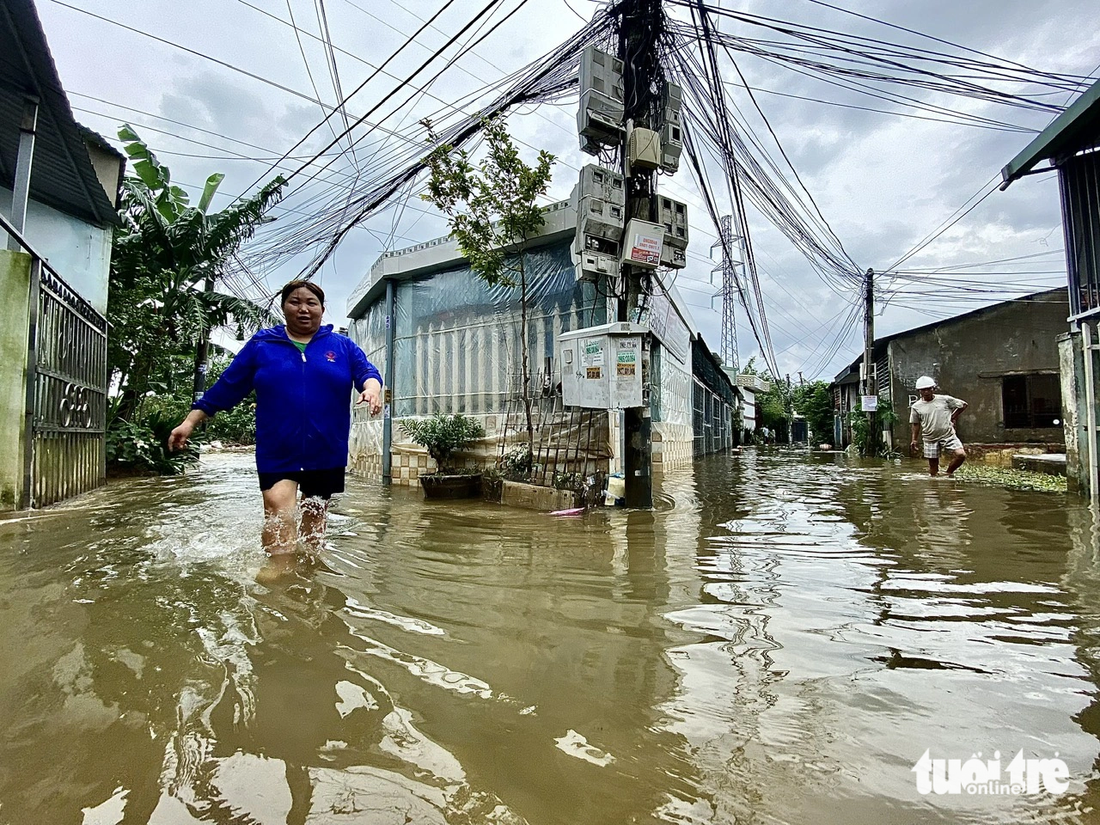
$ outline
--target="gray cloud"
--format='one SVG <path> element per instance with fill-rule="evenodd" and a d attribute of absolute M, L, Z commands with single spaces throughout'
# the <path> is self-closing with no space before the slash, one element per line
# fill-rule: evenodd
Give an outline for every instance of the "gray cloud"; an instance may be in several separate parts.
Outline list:
<path fill-rule="evenodd" d="M 940 224 L 1029 141 L 1029 137 L 908 119 L 759 93 L 757 99 L 811 193 L 859 265 L 885 268 Z M 248 78 L 100 23 L 74 26 L 74 13 L 49 3 L 39 9 L 66 86 L 247 141 L 277 155 L 287 150 L 321 118 L 320 108 Z M 1100 58 L 1100 32 L 1080 22 L 1095 19 L 1094 3 L 1083 0 L 941 0 L 884 4 L 869 2 L 842 3 L 856 11 L 1044 69 L 1088 73 Z M 118 13 L 120 21 L 177 41 L 306 94 L 314 94 L 291 30 L 239 4 L 225 4 L 219 26 L 208 27 L 191 5 L 147 0 L 139 14 Z M 959 225 L 909 263 L 913 269 L 1028 254 L 1061 246 L 1056 186 L 1032 177 L 990 197 Z M 819 360 L 822 338 L 831 341 L 837 327 L 817 328 L 845 306 L 779 233 L 753 212 L 748 215 L 763 274 L 763 287 L 782 368 L 795 373 Z M 529 4 L 476 51 L 486 59 L 466 53 L 430 88 L 442 101 L 423 98 L 398 107 L 403 94 L 371 120 L 418 137 L 415 122 L 554 47 L 581 24 L 561 4 Z M 443 234 L 444 222 L 421 213 L 422 203 L 410 201 L 408 210 L 386 210 L 361 230 L 352 231 L 321 279 L 330 295 L 330 317 L 342 312 L 343 301 L 395 232 L 394 247 Z M 430 0 L 407 0 L 403 7 L 386 0 L 356 3 L 400 31 L 394 31 L 346 3 L 330 4 L 336 45 L 378 65 L 439 7 Z M 179 133 L 219 147 L 213 149 L 162 135 L 145 134 L 156 149 L 214 157 L 165 156 L 180 180 L 196 186 L 215 169 L 228 173 L 222 192 L 235 195 L 267 171 L 263 164 L 229 159 L 227 148 L 249 155 L 257 151 L 180 129 Z M 720 313 L 708 311 L 709 265 L 703 261 L 715 234 L 685 169 L 672 180 L 661 178 L 662 190 L 690 203 L 692 226 L 691 266 L 679 276 L 692 310 L 709 345 L 718 347 Z M 591 160 L 578 151 L 571 105 L 540 112 L 512 117 L 516 137 L 559 156 L 552 195 L 563 198 L 572 187 L 578 167 Z M 795 17 L 806 24 L 937 49 L 942 45 L 814 4 L 753 1 L 739 6 L 758 14 Z M 742 54 L 737 63 L 755 88 L 878 108 L 889 106 Z M 456 4 L 438 24 L 445 33 L 429 30 L 387 67 L 396 76 L 406 75 L 470 17 L 469 5 Z M 297 180 L 284 208 L 314 214 L 318 204 L 343 196 L 341 190 L 320 182 L 300 189 Z M 335 98 L 318 44 L 306 36 L 303 41 L 320 94 L 331 104 Z M 363 113 L 393 88 L 394 80 L 377 76 L 351 103 L 353 114 Z M 891 305 L 878 322 L 884 332 L 930 320 L 927 316 Z M 972 110 L 1042 128 L 1050 116 L 967 104 Z M 345 92 L 369 77 L 373 70 L 343 54 L 338 58 Z M 778 153 L 746 95 L 735 95 L 748 122 L 777 158 Z M 87 124 L 109 135 L 127 115 L 114 111 Z M 266 275 L 272 284 L 282 283 L 303 264 L 299 256 Z M 317 29 L 310 5 L 293 0 L 300 26 Z M 742 361 L 755 349 L 739 308 Z M 300 153 L 319 150 L 332 137 L 326 128 L 310 139 Z M 753 37 L 771 37 L 755 27 L 723 22 L 723 28 Z M 382 157 L 402 151 L 400 140 L 375 144 Z M 823 370 L 830 375 L 854 353 L 849 348 Z M 275 229 L 304 216 L 285 211 Z"/>

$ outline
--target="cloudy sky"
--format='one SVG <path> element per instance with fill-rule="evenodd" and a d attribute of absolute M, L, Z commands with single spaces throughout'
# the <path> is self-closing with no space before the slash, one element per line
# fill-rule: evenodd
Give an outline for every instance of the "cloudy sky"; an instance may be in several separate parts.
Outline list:
<path fill-rule="evenodd" d="M 327 125 L 290 151 L 316 125 L 339 97 L 321 35 L 326 22 L 334 49 L 338 81 L 345 94 L 371 78 L 347 105 L 352 120 L 369 111 L 482 9 L 482 0 L 322 0 L 35 0 L 56 62 L 78 120 L 109 138 L 127 121 L 145 138 L 179 183 L 196 191 L 211 172 L 227 173 L 216 208 L 275 174 L 273 163 L 290 150 L 279 169 L 290 172 L 334 138 Z M 986 186 L 1035 133 L 997 131 L 902 117 L 897 105 L 851 94 L 757 58 L 742 57 L 739 65 L 783 148 L 845 248 L 860 267 L 886 271 Z M 1057 286 L 1065 283 L 1056 181 L 1041 174 L 993 194 L 900 268 L 909 273 L 940 268 L 1002 292 L 970 293 L 938 287 L 935 295 L 921 296 L 913 280 L 885 279 L 875 330 L 884 335 L 974 308 L 1021 292 L 1011 282 Z M 296 176 L 273 227 L 307 226 L 321 204 L 343 196 L 356 171 L 423 137 L 418 120 L 478 100 L 475 92 L 549 51 L 580 28 L 598 6 L 590 0 L 508 0 L 489 24 L 520 6 L 492 35 L 471 48 L 469 30 L 422 78 L 450 65 L 425 91 L 411 98 L 399 92 L 359 129 L 355 162 L 343 156 L 314 180 Z M 926 0 L 845 3 L 845 9 L 1046 71 L 1090 75 L 1100 70 L 1100 34 L 1093 2 L 1072 0 Z M 781 372 L 828 379 L 859 352 L 862 323 L 844 323 L 855 292 L 840 296 L 821 281 L 780 234 L 753 211 L 749 214 L 765 303 Z M 381 252 L 444 235 L 446 225 L 410 192 L 346 238 L 318 278 L 330 296 L 329 321 L 344 323 L 346 298 Z M 716 237 L 685 167 L 674 178 L 661 178 L 662 191 L 689 203 L 692 238 L 688 268 L 676 278 L 700 332 L 714 350 L 720 344 L 720 303 L 711 299 L 709 248 Z M 511 128 L 524 147 L 546 148 L 558 156 L 552 196 L 566 198 L 587 158 L 577 147 L 574 101 L 524 110 L 511 117 Z M 738 3 L 737 8 L 826 29 L 927 48 L 948 47 L 806 0 Z M 1052 116 L 921 93 L 922 100 L 1040 130 Z M 258 274 L 272 290 L 297 273 L 308 259 L 299 255 Z M 739 306 L 738 341 L 742 363 L 758 350 Z M 424 30 L 379 72 L 375 71 L 422 26 Z M 723 23 L 723 30 L 758 37 L 761 33 Z M 1059 94 L 1041 98 L 1063 106 L 1072 98 Z M 746 115 L 751 127 L 766 135 L 759 117 Z M 750 113 L 751 101 L 734 93 L 739 106 Z M 727 80 L 736 83 L 736 72 L 726 63 Z M 1032 95 L 1035 86 L 1011 90 Z"/>

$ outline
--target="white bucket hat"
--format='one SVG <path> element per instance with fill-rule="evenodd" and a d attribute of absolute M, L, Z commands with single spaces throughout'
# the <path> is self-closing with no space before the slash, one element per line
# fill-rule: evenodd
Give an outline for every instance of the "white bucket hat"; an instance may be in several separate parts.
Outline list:
<path fill-rule="evenodd" d="M 919 390 L 927 388 L 931 389 L 936 387 L 936 383 L 934 379 L 929 376 L 920 376 L 915 383 L 915 388 Z"/>

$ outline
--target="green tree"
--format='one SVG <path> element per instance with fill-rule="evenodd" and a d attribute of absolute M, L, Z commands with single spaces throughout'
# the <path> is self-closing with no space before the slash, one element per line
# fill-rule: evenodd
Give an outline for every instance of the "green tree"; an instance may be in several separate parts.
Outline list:
<path fill-rule="evenodd" d="M 210 175 L 198 203 L 192 206 L 185 190 L 171 183 L 171 174 L 130 126 L 122 126 L 118 133 L 135 174 L 123 180 L 120 209 L 123 225 L 114 235 L 107 315 L 111 326 L 108 344 L 108 370 L 120 389 L 111 416 L 129 422 L 140 413 L 141 400 L 152 394 L 171 393 L 186 385 L 197 355 L 213 329 L 233 322 L 241 330 L 256 329 L 270 319 L 266 308 L 214 290 L 242 245 L 265 220 L 265 212 L 280 199 L 286 181 L 279 176 L 250 198 L 237 201 L 218 213 L 208 209 L 224 175 Z"/>
<path fill-rule="evenodd" d="M 789 424 L 790 420 L 789 405 L 785 385 L 778 381 L 772 380 L 767 391 L 758 395 L 755 402 L 759 408 L 763 425 L 767 427 L 776 433 L 789 433 Z"/>
<path fill-rule="evenodd" d="M 541 150 L 533 167 L 523 161 L 502 120 L 498 117 L 484 121 L 483 131 L 487 144 L 486 155 L 476 167 L 466 152 L 447 145 L 440 146 L 427 157 L 430 174 L 427 193 L 420 196 L 448 216 L 450 229 L 473 272 L 489 285 L 520 286 L 522 399 L 526 417 L 529 456 L 533 454 L 534 444 L 527 319 L 528 313 L 528 283 L 525 265 L 529 240 L 537 234 L 544 224 L 544 213 L 536 200 L 549 189 L 555 156 Z M 432 142 L 436 140 L 426 120 Z"/>
<path fill-rule="evenodd" d="M 833 398 L 827 382 L 817 381 L 795 387 L 792 394 L 794 409 L 804 416 L 811 431 L 819 442 L 823 439 L 831 441 L 834 421 Z"/>
<path fill-rule="evenodd" d="M 879 395 L 878 408 L 876 414 L 876 426 L 879 431 L 878 436 L 875 440 L 878 456 L 888 458 L 895 457 L 898 452 L 889 447 L 881 436 L 881 431 L 890 429 L 898 420 L 898 416 L 894 413 L 891 403 L 885 398 Z M 861 456 L 871 456 L 874 451 L 871 446 L 871 439 L 870 416 L 857 408 L 848 413 L 848 422 L 851 426 L 854 442 L 858 451 Z"/>

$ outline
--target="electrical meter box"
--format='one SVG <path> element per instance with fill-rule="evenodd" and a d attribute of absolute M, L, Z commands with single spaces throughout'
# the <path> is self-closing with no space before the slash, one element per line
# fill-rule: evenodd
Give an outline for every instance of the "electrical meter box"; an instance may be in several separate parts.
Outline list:
<path fill-rule="evenodd" d="M 623 60 L 588 45 L 582 53 L 579 69 L 579 85 L 581 95 L 591 90 L 618 101 L 621 106 L 624 99 L 623 70 Z"/>
<path fill-rule="evenodd" d="M 600 276 L 618 276 L 620 267 L 620 244 L 618 239 L 611 240 L 594 235 L 578 234 L 573 248 L 576 264 L 576 276 L 578 280 L 597 281 Z"/>
<path fill-rule="evenodd" d="M 662 130 L 661 145 L 661 159 L 660 168 L 672 174 L 678 170 L 683 149 L 682 128 L 680 124 L 676 123 L 666 122 Z"/>
<path fill-rule="evenodd" d="M 581 235 L 593 235 L 611 240 L 617 241 L 621 238 L 624 221 L 625 207 L 606 202 L 597 198 L 591 197 L 582 199 L 577 209 L 578 225 L 578 230 Z"/>
<path fill-rule="evenodd" d="M 664 245 L 684 249 L 688 247 L 688 231 L 687 208 L 686 204 L 661 195 L 657 197 L 658 209 L 658 221 L 664 226 Z"/>
<path fill-rule="evenodd" d="M 660 135 L 652 130 L 638 127 L 631 130 L 628 136 L 628 156 L 630 164 L 641 168 L 655 169 L 660 166 L 661 154 Z"/>
<path fill-rule="evenodd" d="M 622 409 L 642 406 L 642 339 L 648 331 L 646 327 L 628 322 L 618 322 L 610 324 L 561 333 L 558 337 L 558 350 L 561 368 L 562 398 L 564 404 L 592 409 Z"/>
<path fill-rule="evenodd" d="M 662 247 L 661 260 L 661 266 L 677 269 L 682 269 L 686 267 L 686 250 L 666 245 Z"/>
<path fill-rule="evenodd" d="M 680 123 L 680 115 L 682 108 L 683 93 L 680 85 L 674 82 L 667 81 L 662 88 L 661 93 L 662 101 L 662 105 L 665 115 L 665 123 L 672 122 Z"/>
<path fill-rule="evenodd" d="M 662 100 L 661 149 L 660 168 L 672 174 L 678 170 L 683 148 L 682 119 L 683 92 L 681 86 L 669 80 L 662 88 Z"/>
<path fill-rule="evenodd" d="M 614 205 L 625 206 L 625 181 L 622 174 L 594 164 L 590 164 L 583 167 L 580 174 L 578 200 L 593 197 Z"/>
<path fill-rule="evenodd" d="M 582 151 L 598 156 L 602 146 L 619 144 L 623 133 L 624 105 L 623 64 L 621 60 L 590 45 L 582 53 L 579 70 L 580 99 L 577 119 Z"/>
<path fill-rule="evenodd" d="M 611 255 L 589 250 L 581 250 L 578 254 L 579 259 L 576 268 L 577 280 L 596 281 L 602 276 L 618 276 L 619 264 L 618 255 Z"/>
<path fill-rule="evenodd" d="M 631 219 L 627 224 L 623 242 L 622 262 L 646 268 L 655 269 L 660 265 L 665 234 L 664 225 L 647 222 L 637 219 Z"/>
<path fill-rule="evenodd" d="M 617 259 L 620 257 L 620 244 L 618 240 L 612 240 L 593 235 L 578 235 L 574 245 L 574 250 L 578 255 L 583 251 L 589 251 L 611 256 Z"/>
<path fill-rule="evenodd" d="M 600 145 L 620 144 L 624 128 L 623 122 L 624 110 L 622 102 L 591 89 L 580 96 L 578 115 L 578 131 L 581 137 L 581 146 L 584 151 L 598 155 Z"/>

